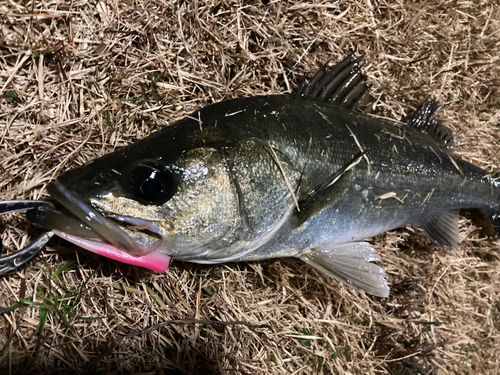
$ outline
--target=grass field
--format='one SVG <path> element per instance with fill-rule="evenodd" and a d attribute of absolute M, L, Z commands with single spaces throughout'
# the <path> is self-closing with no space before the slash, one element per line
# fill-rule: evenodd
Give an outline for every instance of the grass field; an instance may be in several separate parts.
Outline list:
<path fill-rule="evenodd" d="M 230 98 L 293 92 L 305 73 L 309 77 L 327 60 L 337 61 L 353 50 L 365 54 L 363 71 L 368 77 L 379 106 L 388 117 L 399 119 L 416 108 L 427 97 L 437 97 L 442 106 L 438 111 L 444 124 L 456 132 L 457 155 L 493 173 L 500 168 L 500 8 L 495 1 L 282 1 L 81 1 L 0 1 L 0 200 L 48 198 L 43 187 L 59 174 L 158 130 L 206 105 Z M 461 249 L 456 253 L 435 247 L 418 229 L 404 228 L 370 239 L 381 256 L 392 289 L 389 299 L 374 298 L 340 284 L 297 260 L 285 259 L 256 263 L 233 263 L 211 266 L 174 262 L 164 275 L 104 259 L 54 238 L 39 256 L 22 269 L 0 278 L 0 307 L 15 306 L 0 314 L 0 373 L 88 373 L 265 374 L 497 374 L 500 370 L 500 241 L 489 238 L 467 217 L 460 217 Z M 4 248 L 19 249 L 41 230 L 29 226 L 20 214 L 0 218 Z"/>

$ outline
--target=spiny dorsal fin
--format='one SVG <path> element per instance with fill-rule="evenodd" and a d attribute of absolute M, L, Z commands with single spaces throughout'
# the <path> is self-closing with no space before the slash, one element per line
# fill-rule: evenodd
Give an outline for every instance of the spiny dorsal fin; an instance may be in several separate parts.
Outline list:
<path fill-rule="evenodd" d="M 457 251 L 460 245 L 458 224 L 459 214 L 458 210 L 452 210 L 428 221 L 423 228 L 426 235 L 438 245 L 441 246 L 446 246 Z"/>
<path fill-rule="evenodd" d="M 329 61 L 321 67 L 309 83 L 304 80 L 297 93 L 298 97 L 316 99 L 335 103 L 347 109 L 356 110 L 367 113 L 372 113 L 372 105 L 375 100 L 369 93 L 370 87 L 366 83 L 367 77 L 362 74 L 360 68 L 360 62 L 363 56 L 351 61 L 351 54 L 329 70 L 327 68 Z"/>
<path fill-rule="evenodd" d="M 455 141 L 453 133 L 449 128 L 442 124 L 438 115 L 434 116 L 435 112 L 439 106 L 439 103 L 433 99 L 427 100 L 414 112 L 403 118 L 402 121 L 407 123 L 410 126 L 420 130 L 420 131 L 429 135 L 440 145 L 450 149 L 455 149 Z"/>

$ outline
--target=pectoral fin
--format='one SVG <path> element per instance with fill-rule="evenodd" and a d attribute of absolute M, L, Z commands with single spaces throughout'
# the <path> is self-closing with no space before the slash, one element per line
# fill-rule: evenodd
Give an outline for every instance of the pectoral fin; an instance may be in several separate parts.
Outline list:
<path fill-rule="evenodd" d="M 352 169 L 360 162 L 364 155 L 364 153 L 360 152 L 354 158 L 344 165 L 341 169 L 330 176 L 319 186 L 310 192 L 306 198 L 300 201 L 298 214 L 299 218 L 299 224 L 303 223 L 321 211 L 332 203 L 344 193 L 350 182 L 352 175 Z"/>
<path fill-rule="evenodd" d="M 384 270 L 376 264 L 370 263 L 380 259 L 368 242 L 361 242 L 353 243 L 325 245 L 311 250 L 311 251 L 300 256 L 303 261 L 337 280 L 357 289 L 361 289 L 370 294 L 382 297 L 388 297 L 389 293 L 389 289 Z"/>
<path fill-rule="evenodd" d="M 300 210 L 299 215 L 299 223 L 301 224 L 320 212 L 326 207 L 341 196 L 348 186 L 352 175 L 352 171 L 348 171 L 339 176 L 333 183 L 324 187 L 314 191 L 304 200 L 300 202 L 299 206 Z"/>

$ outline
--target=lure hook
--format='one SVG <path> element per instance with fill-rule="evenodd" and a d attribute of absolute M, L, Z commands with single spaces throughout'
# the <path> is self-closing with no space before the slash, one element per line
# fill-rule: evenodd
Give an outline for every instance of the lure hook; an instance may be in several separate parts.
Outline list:
<path fill-rule="evenodd" d="M 19 267 L 31 259 L 41 250 L 54 234 L 52 231 L 48 231 L 41 234 L 32 242 L 22 249 L 6 256 L 0 257 L 0 276 L 1 276 Z M 49 202 L 45 201 L 19 200 L 17 201 L 8 201 L 0 202 L 0 215 L 13 212 L 26 211 L 44 206 L 55 209 L 55 206 Z"/>

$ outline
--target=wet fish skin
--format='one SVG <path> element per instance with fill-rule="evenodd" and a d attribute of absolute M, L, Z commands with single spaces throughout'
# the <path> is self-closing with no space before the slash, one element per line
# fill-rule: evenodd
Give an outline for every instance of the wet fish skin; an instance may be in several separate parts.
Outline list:
<path fill-rule="evenodd" d="M 430 125 L 425 128 L 359 112 L 353 107 L 298 94 L 278 95 L 236 99 L 214 104 L 201 109 L 188 117 L 131 145 L 64 174 L 48 187 L 48 192 L 96 231 L 95 238 L 101 237 L 138 258 L 152 252 L 165 253 L 174 259 L 203 263 L 256 260 L 280 257 L 298 257 L 335 278 L 376 295 L 386 296 L 388 292 L 384 271 L 370 261 L 378 259 L 370 245 L 359 241 L 392 229 L 409 225 L 422 228 L 437 244 L 458 247 L 458 209 L 479 207 L 496 226 L 500 202 L 498 184 L 482 169 L 462 160 L 450 152 L 439 137 L 448 134 L 424 105 L 421 110 L 422 119 L 415 122 Z M 346 88 L 351 93 L 359 93 L 360 82 Z M 105 225 L 97 226 L 92 215 L 100 217 Z M 160 193 L 150 200 L 144 192 L 156 193 L 159 188 Z M 349 69 L 352 80 L 359 79 L 358 73 Z M 80 201 L 79 209 L 70 201 Z M 323 81 L 332 78 L 325 74 Z"/>
<path fill-rule="evenodd" d="M 283 229 L 273 242 L 268 244 L 270 253 L 276 251 L 280 244 L 293 243 L 299 248 L 319 247 L 323 243 L 358 241 L 395 228 L 410 225 L 422 228 L 433 218 L 447 212 L 465 208 L 479 208 L 490 215 L 498 210 L 499 198 L 497 184 L 489 178 L 487 172 L 455 156 L 435 143 L 429 136 L 402 124 L 335 108 L 326 103 L 308 102 L 298 112 L 283 119 L 292 135 L 294 123 L 298 129 L 301 123 L 315 124 L 309 133 L 299 131 L 292 141 L 285 141 L 277 148 L 288 155 L 296 155 L 289 160 L 299 169 L 304 171 L 309 189 L 320 184 L 333 170 L 337 170 L 350 161 L 362 148 L 369 162 L 364 159 L 356 166 L 349 185 L 341 196 L 303 224 L 299 225 L 290 220 L 290 229 Z M 245 259 L 258 259 L 261 252 L 255 252 Z M 308 147 L 308 140 L 311 140 L 311 157 L 305 157 Z M 284 107 L 282 113 L 293 113 L 290 108 Z M 290 147 L 291 142 L 295 142 L 299 147 Z M 294 215 L 293 219 L 297 220 L 300 215 Z"/>

